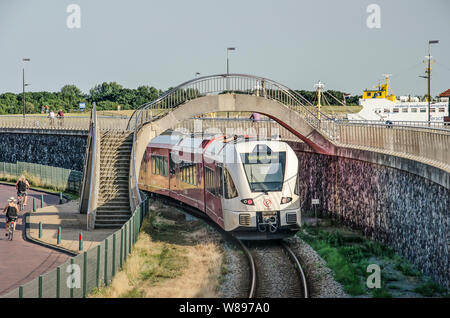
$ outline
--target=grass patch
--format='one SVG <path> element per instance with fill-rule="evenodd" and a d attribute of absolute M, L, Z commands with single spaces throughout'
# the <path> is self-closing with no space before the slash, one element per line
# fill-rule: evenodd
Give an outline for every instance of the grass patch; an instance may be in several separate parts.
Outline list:
<path fill-rule="evenodd" d="M 436 295 L 437 294 L 441 294 L 446 292 L 446 290 L 441 287 L 437 284 L 433 282 L 427 282 L 414 289 L 414 291 L 426 297 L 432 297 Z"/>
<path fill-rule="evenodd" d="M 216 297 L 221 275 L 226 269 L 222 266 L 222 258 L 217 246 L 211 241 L 213 238 L 201 221 L 187 221 L 183 215 L 172 208 L 167 208 L 150 204 L 152 211 L 143 221 L 138 240 L 133 248 L 122 269 L 117 272 L 109 286 L 100 288 L 91 293 L 90 297 L 125 298 L 160 297 Z"/>
<path fill-rule="evenodd" d="M 379 243 L 340 228 L 324 226 L 326 227 L 320 227 L 305 225 L 297 235 L 311 246 L 325 261 L 328 267 L 333 271 L 335 279 L 343 286 L 344 291 L 353 296 L 367 295 L 377 298 L 388 298 L 393 297 L 392 291 L 408 292 L 408 288 L 405 283 L 410 284 L 417 284 L 421 282 L 422 274 L 409 262 L 397 254 L 390 248 L 386 247 Z M 381 288 L 376 288 L 370 289 L 365 285 L 369 274 L 367 271 L 368 264 L 379 264 L 381 271 Z M 415 293 L 428 297 L 445 294 L 446 290 L 432 282 L 426 282 L 414 289 Z M 394 285 L 390 286 L 391 282 L 399 282 L 401 286 L 405 285 L 406 290 L 402 290 L 399 286 Z"/>

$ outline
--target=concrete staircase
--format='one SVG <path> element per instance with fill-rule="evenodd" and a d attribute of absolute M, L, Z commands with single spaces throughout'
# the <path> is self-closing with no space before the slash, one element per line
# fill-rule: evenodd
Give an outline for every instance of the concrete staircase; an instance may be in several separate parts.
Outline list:
<path fill-rule="evenodd" d="M 130 132 L 114 130 L 116 131 L 101 131 L 100 156 L 100 181 L 99 194 L 95 224 L 95 228 L 116 228 L 120 227 L 128 220 L 131 215 L 129 197 L 129 177 L 130 159 L 132 148 L 132 135 Z"/>

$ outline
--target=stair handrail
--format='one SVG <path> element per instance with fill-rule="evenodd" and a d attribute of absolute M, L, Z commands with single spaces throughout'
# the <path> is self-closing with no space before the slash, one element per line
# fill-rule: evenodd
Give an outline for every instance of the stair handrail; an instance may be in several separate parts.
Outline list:
<path fill-rule="evenodd" d="M 99 168 L 98 166 L 99 160 L 99 149 L 97 139 L 99 135 L 99 128 L 97 122 L 96 102 L 94 102 L 92 107 L 89 128 L 85 158 L 83 173 L 83 180 L 80 195 L 80 202 L 79 213 L 87 213 L 87 230 L 91 230 L 94 229 L 95 225 L 97 198 L 98 187 L 94 187 L 95 180 L 95 176 L 98 172 Z M 87 204 L 83 204 L 83 199 L 87 194 Z M 88 193 L 85 192 L 87 189 Z"/>

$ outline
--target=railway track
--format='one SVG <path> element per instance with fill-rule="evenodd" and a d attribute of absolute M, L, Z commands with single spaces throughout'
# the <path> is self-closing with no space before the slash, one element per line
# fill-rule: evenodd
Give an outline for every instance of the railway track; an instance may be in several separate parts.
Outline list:
<path fill-rule="evenodd" d="M 249 277 L 248 298 L 308 298 L 309 296 L 307 281 L 299 259 L 291 249 L 288 244 L 281 240 L 271 241 L 248 241 L 244 242 L 236 238 L 229 233 L 225 231 L 196 209 L 192 207 L 179 203 L 172 199 L 159 197 L 166 204 L 179 208 L 192 215 L 203 220 L 224 235 L 228 240 L 233 242 L 239 246 L 247 257 L 249 269 Z"/>
<path fill-rule="evenodd" d="M 249 261 L 251 274 L 251 279 L 248 297 L 251 298 L 308 298 L 309 294 L 306 278 L 300 262 L 298 258 L 284 241 L 264 242 L 253 241 L 244 243 L 240 240 L 239 242 Z"/>

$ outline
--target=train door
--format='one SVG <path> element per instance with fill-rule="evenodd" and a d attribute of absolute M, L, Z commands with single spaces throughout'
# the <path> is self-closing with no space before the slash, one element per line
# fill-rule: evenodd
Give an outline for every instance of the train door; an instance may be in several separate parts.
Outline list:
<path fill-rule="evenodd" d="M 223 177 L 222 167 L 216 166 L 212 164 L 205 164 L 204 167 L 205 193 L 205 213 L 212 219 L 217 223 L 223 227 L 222 207 L 221 201 L 223 190 L 223 186 L 221 181 Z"/>
<path fill-rule="evenodd" d="M 176 193 L 178 189 L 177 178 L 177 170 L 178 168 L 172 156 L 172 151 L 169 150 L 169 182 L 170 196 L 176 198 Z"/>
<path fill-rule="evenodd" d="M 216 214 L 218 218 L 218 222 L 223 228 L 224 224 L 222 206 L 222 200 L 224 191 L 223 184 L 223 166 L 221 165 L 217 165 L 215 171 L 216 169 L 216 188 L 218 189 L 217 193 L 217 197 Z"/>

